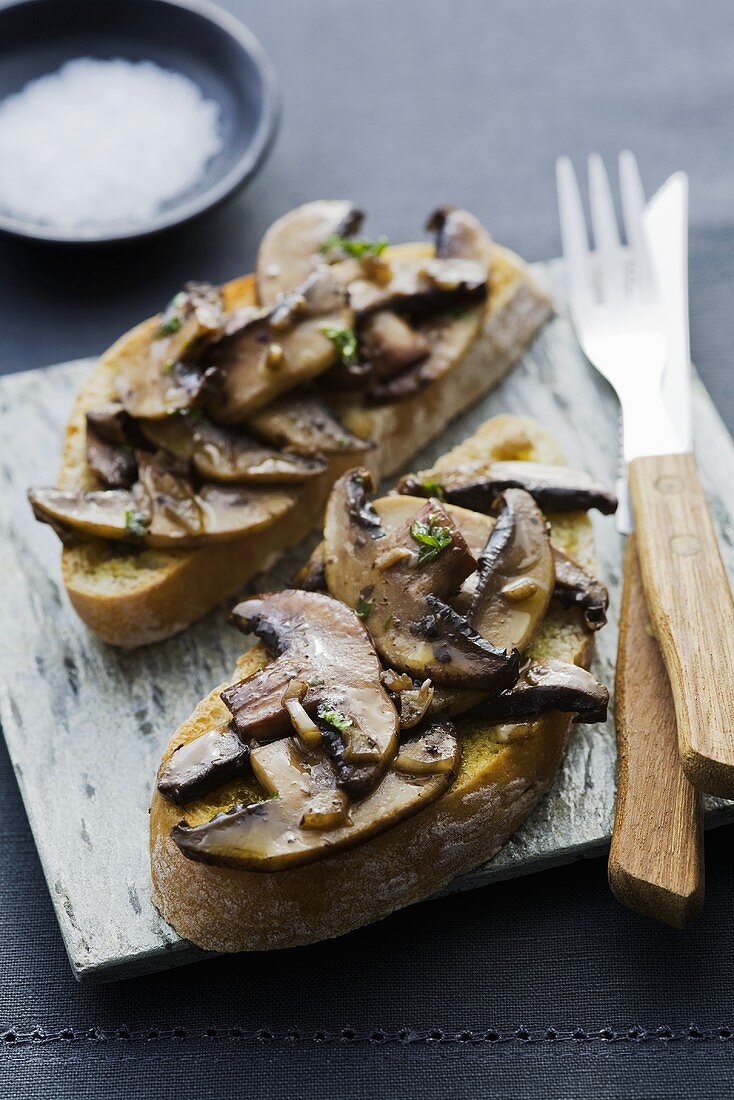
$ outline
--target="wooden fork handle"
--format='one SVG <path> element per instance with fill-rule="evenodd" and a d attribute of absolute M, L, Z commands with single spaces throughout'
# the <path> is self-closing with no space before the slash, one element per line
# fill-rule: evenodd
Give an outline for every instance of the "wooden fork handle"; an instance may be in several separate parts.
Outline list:
<path fill-rule="evenodd" d="M 691 923 L 700 911 L 704 896 L 704 870 L 701 796 L 684 775 L 678 755 L 675 710 L 665 667 L 657 643 L 651 633 L 634 538 L 630 536 L 626 549 L 616 675 L 615 708 L 618 755 L 618 785 L 614 827 L 608 867 L 609 883 L 614 894 L 623 905 L 681 929 Z"/>
<path fill-rule="evenodd" d="M 677 718 L 679 750 L 684 771 L 701 791 L 729 798 L 734 797 L 734 601 L 693 455 L 689 453 L 638 458 L 631 462 L 629 472 L 639 560 L 648 609 L 668 673 Z"/>

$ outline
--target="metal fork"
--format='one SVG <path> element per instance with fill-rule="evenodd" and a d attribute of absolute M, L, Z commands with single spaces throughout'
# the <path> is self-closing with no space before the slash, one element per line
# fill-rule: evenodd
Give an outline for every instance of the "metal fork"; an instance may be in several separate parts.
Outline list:
<path fill-rule="evenodd" d="M 621 248 L 608 179 L 600 156 L 589 158 L 590 202 L 596 250 L 590 254 L 583 210 L 573 169 L 567 157 L 558 161 L 557 178 L 563 245 L 567 266 L 570 310 L 581 346 L 594 366 L 609 380 L 619 396 L 622 411 L 624 456 L 628 469 L 638 552 L 647 604 L 666 667 L 673 696 L 682 765 L 689 779 L 705 792 L 734 797 L 734 602 L 693 456 L 680 432 L 676 432 L 664 406 L 662 386 L 666 352 L 665 328 L 643 223 L 644 199 L 636 164 L 630 153 L 620 155 L 620 182 L 628 251 Z"/>

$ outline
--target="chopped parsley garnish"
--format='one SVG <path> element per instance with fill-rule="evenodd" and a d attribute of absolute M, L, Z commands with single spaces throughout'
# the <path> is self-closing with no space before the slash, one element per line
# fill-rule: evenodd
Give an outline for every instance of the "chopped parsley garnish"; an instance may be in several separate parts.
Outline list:
<path fill-rule="evenodd" d="M 156 337 L 161 337 L 174 334 L 180 330 L 184 322 L 183 309 L 187 301 L 188 296 L 185 291 L 181 291 L 172 298 L 165 310 L 156 333 Z"/>
<path fill-rule="evenodd" d="M 422 490 L 428 495 L 443 500 L 445 496 L 445 491 L 443 486 L 439 481 L 428 478 L 421 481 Z"/>
<path fill-rule="evenodd" d="M 138 511 L 130 509 L 125 511 L 124 515 L 125 521 L 125 530 L 127 535 L 132 538 L 140 538 L 145 535 L 147 528 L 144 515 Z"/>
<path fill-rule="evenodd" d="M 452 542 L 452 534 L 449 528 L 438 524 L 435 515 L 430 515 L 428 524 L 418 521 L 413 522 L 410 530 L 411 536 L 420 546 L 418 557 L 418 565 L 426 564 L 436 559 Z"/>
<path fill-rule="evenodd" d="M 357 601 L 355 608 L 356 613 L 360 618 L 364 618 L 368 617 L 372 610 L 373 606 L 372 602 L 361 597 Z"/>
<path fill-rule="evenodd" d="M 391 630 L 394 625 L 394 618 L 392 614 L 389 614 L 383 623 L 383 630 L 387 631 Z"/>
<path fill-rule="evenodd" d="M 338 711 L 332 709 L 325 705 L 321 705 L 318 709 L 318 717 L 338 732 L 344 733 L 353 726 L 353 721 L 345 715 Z"/>
<path fill-rule="evenodd" d="M 375 241 L 370 241 L 366 239 L 350 239 L 337 234 L 331 234 L 324 241 L 321 247 L 321 252 L 325 255 L 334 250 L 339 250 L 346 256 L 359 259 L 369 256 L 379 257 L 389 245 L 387 237 L 381 236 Z"/>
<path fill-rule="evenodd" d="M 358 344 L 356 335 L 352 329 L 335 327 L 327 325 L 321 325 L 321 330 L 332 343 L 338 352 L 342 363 L 347 366 L 352 366 L 358 363 Z"/>

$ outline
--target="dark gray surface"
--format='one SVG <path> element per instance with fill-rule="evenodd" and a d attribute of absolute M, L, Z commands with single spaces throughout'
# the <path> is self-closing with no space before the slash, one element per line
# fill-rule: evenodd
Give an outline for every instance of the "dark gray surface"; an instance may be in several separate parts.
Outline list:
<path fill-rule="evenodd" d="M 267 958 L 223 960 L 113 988 L 79 990 L 70 975 L 6 755 L 0 755 L 0 916 L 3 932 L 0 1026 L 16 1027 L 21 1038 L 40 1028 L 36 1041 L 4 1043 L 0 1079 L 9 1097 L 188 1096 L 410 1096 L 693 1097 L 731 1096 L 734 884 L 730 829 L 723 829 L 707 846 L 708 900 L 698 926 L 681 935 L 620 910 L 607 891 L 602 860 L 422 906 L 333 944 Z M 0 249 L 0 364 L 9 371 L 94 352 L 192 276 L 222 278 L 247 268 L 260 232 L 273 215 L 302 199 L 328 194 L 352 194 L 372 210 L 374 228 L 408 237 L 435 200 L 464 201 L 485 218 L 497 237 L 537 260 L 559 250 L 551 169 L 557 152 L 636 150 L 649 189 L 677 167 L 688 169 L 692 184 L 692 327 L 694 356 L 724 418 L 734 425 L 734 397 L 729 380 L 734 281 L 734 9 L 729 0 L 523 0 L 262 0 L 229 4 L 246 18 L 280 67 L 285 87 L 285 124 L 276 152 L 254 187 L 234 204 L 180 239 L 80 265 L 70 257 L 10 248 Z M 251 1037 L 260 1028 L 273 1029 L 275 1040 Z M 391 1042 L 367 1038 L 384 1027 Z M 428 1038 L 432 1028 L 444 1029 L 442 1043 Z"/>

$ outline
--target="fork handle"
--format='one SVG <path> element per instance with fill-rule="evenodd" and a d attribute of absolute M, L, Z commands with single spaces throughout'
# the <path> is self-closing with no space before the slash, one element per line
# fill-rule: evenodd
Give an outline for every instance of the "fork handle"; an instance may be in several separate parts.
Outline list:
<path fill-rule="evenodd" d="M 691 453 L 637 458 L 630 463 L 629 476 L 641 572 L 650 615 L 668 673 L 677 719 L 679 752 L 686 775 L 702 792 L 734 798 L 734 602 L 695 461 Z"/>
<path fill-rule="evenodd" d="M 704 898 L 704 869 L 701 796 L 684 775 L 677 749 L 676 721 L 673 700 L 666 671 L 657 643 L 651 635 L 634 535 L 630 535 L 626 546 L 616 672 L 615 705 L 618 757 L 618 786 L 613 833 L 608 866 L 609 884 L 619 902 L 645 915 L 680 928 L 688 926 L 699 913 Z"/>

